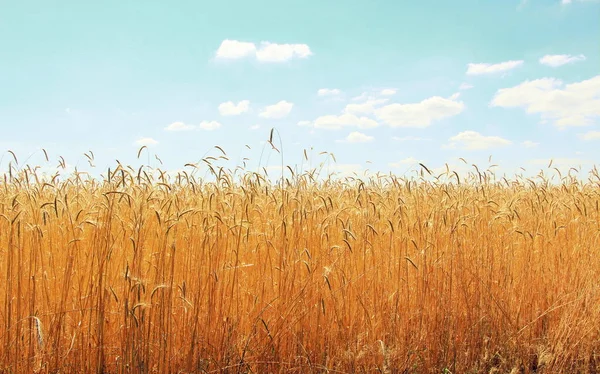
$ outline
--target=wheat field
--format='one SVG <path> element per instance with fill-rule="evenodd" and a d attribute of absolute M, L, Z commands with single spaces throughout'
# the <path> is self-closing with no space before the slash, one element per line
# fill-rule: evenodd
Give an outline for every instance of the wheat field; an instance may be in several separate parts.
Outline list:
<path fill-rule="evenodd" d="M 7 373 L 274 373 L 552 373 L 599 372 L 600 366 L 600 177 L 594 168 L 586 182 L 567 174 L 552 183 L 542 174 L 536 178 L 495 178 L 491 172 L 475 169 L 467 178 L 449 170 L 437 176 L 423 164 L 418 175 L 406 179 L 386 174 L 367 178 L 317 178 L 313 169 L 273 183 L 262 173 L 246 171 L 234 173 L 203 163 L 213 179 L 207 182 L 186 171 L 173 176 L 148 167 L 134 168 L 118 164 L 100 179 L 78 174 L 41 178 L 33 167 L 16 167 L 16 158 L 0 183 L 0 371 Z"/>

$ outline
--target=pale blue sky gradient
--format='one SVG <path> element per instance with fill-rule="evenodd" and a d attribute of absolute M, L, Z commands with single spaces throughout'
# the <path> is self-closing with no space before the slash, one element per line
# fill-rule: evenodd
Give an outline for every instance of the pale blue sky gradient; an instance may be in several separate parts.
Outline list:
<path fill-rule="evenodd" d="M 59 155 L 80 169 L 91 170 L 83 153 L 92 150 L 96 156 L 96 172 L 103 172 L 118 161 L 135 164 L 140 138 L 154 139 L 149 151 L 158 154 L 168 170 L 181 169 L 186 162 L 196 162 L 218 144 L 229 153 L 232 168 L 242 157 L 249 157 L 251 167 L 257 167 L 264 142 L 273 126 L 279 131 L 284 149 L 284 164 L 296 165 L 302 161 L 302 150 L 313 148 L 314 164 L 320 151 L 334 152 L 342 171 L 368 169 L 402 174 L 419 160 L 432 167 L 458 163 L 458 157 L 487 166 L 489 155 L 509 173 L 521 166 L 538 170 L 551 157 L 560 163 L 588 167 L 600 158 L 600 2 L 594 1 L 529 0 L 525 1 L 353 1 L 118 1 L 0 1 L 0 154 L 3 171 L 9 159 L 7 149 L 15 151 L 21 163 L 45 164 L 40 148 L 48 150 L 53 167 Z M 225 39 L 251 43 L 260 49 L 262 42 L 307 45 L 311 55 L 270 63 L 251 56 L 235 59 L 217 58 L 217 51 Z M 347 104 L 361 104 L 367 96 L 380 101 L 372 110 L 358 115 L 376 122 L 372 127 L 356 127 L 345 117 L 341 129 L 319 128 L 319 117 L 343 114 Z M 383 107 L 395 104 L 417 104 L 435 96 L 443 103 L 427 107 L 401 107 L 416 113 L 392 114 L 403 126 L 394 127 L 385 122 Z M 494 104 L 500 90 L 546 77 L 562 81 L 545 91 L 509 91 Z M 469 64 L 499 64 L 518 60 L 514 68 L 483 74 L 467 74 Z M 261 118 L 264 108 L 282 101 L 294 103 L 290 113 L 281 118 Z M 249 100 L 248 111 L 234 116 L 223 116 L 218 109 L 221 103 Z M 175 121 L 194 128 L 188 131 L 165 131 Z M 217 121 L 221 126 L 210 131 L 201 128 L 203 122 Z M 318 89 L 339 89 L 339 94 L 321 97 Z M 551 66 L 539 61 L 545 56 L 558 62 Z M 280 164 L 280 155 L 270 155 L 270 164 Z M 394 95 L 380 95 L 383 89 L 395 89 Z M 424 125 L 421 116 L 438 118 Z M 461 83 L 471 85 L 471 89 L 460 90 Z M 570 89 L 565 85 L 587 81 Z M 458 114 L 447 106 L 459 105 Z"/>

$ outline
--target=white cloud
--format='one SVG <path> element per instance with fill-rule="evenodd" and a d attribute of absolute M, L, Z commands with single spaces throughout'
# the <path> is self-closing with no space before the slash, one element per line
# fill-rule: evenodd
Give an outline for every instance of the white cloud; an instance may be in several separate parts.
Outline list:
<path fill-rule="evenodd" d="M 306 58 L 313 55 L 308 45 L 304 44 L 280 44 L 263 41 L 258 49 L 254 42 L 244 42 L 236 40 L 231 40 L 227 39 L 223 40 L 216 53 L 216 59 L 228 60 L 239 59 L 247 57 L 253 57 L 262 62 L 283 62 L 291 60 L 293 58 Z"/>
<path fill-rule="evenodd" d="M 235 40 L 231 40 L 227 39 L 222 41 L 222 42 L 216 53 L 216 57 L 219 59 L 239 59 L 244 57 L 256 55 L 256 47 L 254 43 L 246 42 L 242 42 Z"/>
<path fill-rule="evenodd" d="M 498 90 L 490 105 L 507 108 L 522 107 L 530 114 L 539 113 L 542 119 L 554 121 L 555 125 L 562 128 L 572 126 L 584 126 L 592 124 L 595 118 L 600 117 L 600 75 L 587 80 L 565 85 L 559 80 L 552 78 L 546 78 L 530 81 L 526 81 L 516 86 Z"/>
<path fill-rule="evenodd" d="M 371 142 L 375 139 L 374 138 L 373 136 L 369 136 L 363 133 L 359 132 L 351 132 L 346 138 L 342 140 L 338 140 L 338 142 L 357 143 L 364 143 Z"/>
<path fill-rule="evenodd" d="M 158 144 L 159 142 L 152 138 L 148 137 L 144 137 L 139 139 L 134 142 L 134 145 L 139 146 L 152 146 Z"/>
<path fill-rule="evenodd" d="M 369 114 L 375 112 L 375 107 L 385 103 L 389 100 L 387 99 L 368 99 L 366 102 L 357 104 L 348 104 L 345 108 L 343 112 L 357 115 L 360 114 Z"/>
<path fill-rule="evenodd" d="M 570 4 L 574 1 L 572 0 L 561 0 L 561 4 L 566 5 Z M 598 0 L 575 0 L 578 2 L 598 2 Z"/>
<path fill-rule="evenodd" d="M 393 88 L 385 88 L 387 89 L 375 90 L 371 90 L 368 92 L 363 92 L 359 95 L 352 98 L 351 101 L 363 101 L 384 100 L 389 100 L 386 98 L 381 98 L 384 96 L 391 96 L 397 94 L 397 89 Z"/>
<path fill-rule="evenodd" d="M 409 157 L 396 162 L 387 163 L 389 164 L 387 165 L 393 168 L 400 168 L 413 165 L 422 162 L 422 160 L 419 160 L 413 157 Z"/>
<path fill-rule="evenodd" d="M 280 119 L 286 117 L 290 113 L 292 109 L 294 104 L 283 100 L 275 104 L 265 107 L 263 111 L 258 115 L 263 118 L 274 119 Z"/>
<path fill-rule="evenodd" d="M 449 97 L 447 98 L 450 100 L 457 100 L 460 96 L 461 93 L 459 92 L 457 92 L 453 94 Z"/>
<path fill-rule="evenodd" d="M 464 109 L 464 103 L 444 98 L 438 96 L 434 96 L 418 103 L 402 104 L 397 103 L 388 105 L 375 110 L 375 115 L 381 120 L 392 127 L 409 127 L 422 128 L 430 126 L 433 121 L 460 114 Z"/>
<path fill-rule="evenodd" d="M 188 131 L 192 130 L 196 127 L 195 126 L 186 124 L 182 122 L 176 122 L 172 123 L 166 127 L 165 128 L 166 131 Z"/>
<path fill-rule="evenodd" d="M 503 138 L 496 136 L 486 136 L 474 131 L 463 131 L 449 139 L 450 143 L 442 147 L 448 149 L 479 150 L 482 150 L 501 147 L 509 145 L 513 143 Z"/>
<path fill-rule="evenodd" d="M 537 142 L 535 142 L 527 140 L 528 141 L 524 141 L 521 143 L 523 147 L 528 148 L 534 148 L 538 146 L 540 144 Z"/>
<path fill-rule="evenodd" d="M 596 140 L 600 140 L 600 131 L 590 131 L 586 133 L 579 136 L 583 140 L 589 141 Z"/>
<path fill-rule="evenodd" d="M 428 141 L 432 139 L 426 138 L 412 136 L 408 136 L 402 137 L 393 136 L 392 138 L 393 140 L 402 142 L 407 141 Z"/>
<path fill-rule="evenodd" d="M 231 101 L 225 102 L 220 104 L 218 108 L 219 112 L 222 116 L 232 116 L 239 115 L 248 111 L 250 102 L 247 100 L 242 100 L 236 104 Z"/>
<path fill-rule="evenodd" d="M 251 128 L 248 129 L 252 130 L 256 130 L 260 128 L 260 125 L 256 124 L 249 127 Z"/>
<path fill-rule="evenodd" d="M 215 121 L 202 121 L 199 125 L 198 127 L 201 129 L 205 130 L 210 131 L 218 129 L 221 125 L 219 122 Z"/>
<path fill-rule="evenodd" d="M 560 55 L 546 55 L 539 59 L 539 61 L 541 64 L 553 67 L 558 67 L 567 64 L 574 63 L 579 61 L 583 61 L 587 58 L 582 54 L 575 56 L 564 54 Z"/>
<path fill-rule="evenodd" d="M 378 126 L 378 123 L 374 120 L 367 117 L 359 117 L 352 114 L 347 113 L 340 115 L 327 115 L 319 117 L 313 121 L 301 121 L 297 124 L 300 126 L 311 126 L 317 128 L 336 130 L 345 127 L 357 127 L 363 129 L 373 128 Z"/>
<path fill-rule="evenodd" d="M 65 161 L 64 166 L 59 164 L 55 166 L 48 165 L 36 167 L 36 174 L 44 178 L 50 178 L 57 174 L 65 176 L 70 175 L 75 171 L 75 166 Z M 78 167 L 78 168 L 81 173 L 81 167 Z"/>
<path fill-rule="evenodd" d="M 317 95 L 322 97 L 327 96 L 336 96 L 342 93 L 341 92 L 339 89 L 334 89 L 322 88 L 317 91 Z"/>
<path fill-rule="evenodd" d="M 584 165 L 590 165 L 594 163 L 589 160 L 577 158 L 548 158 L 546 159 L 535 159 L 529 160 L 528 164 L 535 165 L 542 165 L 546 167 L 552 162 L 552 166 L 561 167 L 576 167 Z"/>
<path fill-rule="evenodd" d="M 466 83 L 462 83 L 459 87 L 459 90 L 467 90 L 473 88 L 474 86 L 470 84 Z"/>
<path fill-rule="evenodd" d="M 355 97 L 352 98 L 352 101 L 360 101 L 365 100 L 369 98 L 369 94 L 366 92 L 364 92 L 359 95 Z"/>
<path fill-rule="evenodd" d="M 474 75 L 493 74 L 501 72 L 505 72 L 513 69 L 522 65 L 524 61 L 522 60 L 512 60 L 508 61 L 494 64 L 484 63 L 470 63 L 467 65 L 468 67 L 466 74 L 469 75 Z"/>
<path fill-rule="evenodd" d="M 257 50 L 256 55 L 257 60 L 263 62 L 284 62 L 290 60 L 295 57 L 300 58 L 306 58 L 312 55 L 312 53 L 308 45 L 304 44 L 279 44 L 267 42 L 262 42 L 260 49 Z"/>
<path fill-rule="evenodd" d="M 363 170 L 363 166 L 359 164 L 334 164 L 327 168 L 327 173 L 331 173 L 340 178 L 348 177 L 352 177 L 356 175 L 360 175 Z"/>

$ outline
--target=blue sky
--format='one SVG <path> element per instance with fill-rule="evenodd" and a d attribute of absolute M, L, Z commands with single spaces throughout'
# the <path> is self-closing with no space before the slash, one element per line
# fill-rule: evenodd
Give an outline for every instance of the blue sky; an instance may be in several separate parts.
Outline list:
<path fill-rule="evenodd" d="M 405 173 L 421 162 L 430 167 L 465 167 L 458 157 L 479 165 L 500 164 L 499 172 L 513 173 L 520 165 L 531 171 L 546 167 L 550 158 L 560 167 L 579 166 L 586 170 L 598 160 L 600 140 L 600 2 L 591 0 L 421 1 L 417 2 L 389 1 L 164 1 L 0 1 L 0 167 L 5 170 L 15 151 L 20 161 L 54 168 L 60 155 L 73 167 L 99 174 L 118 161 L 136 165 L 139 146 L 148 145 L 151 165 L 175 171 L 208 155 L 220 155 L 215 145 L 223 147 L 231 160 L 224 165 L 235 168 L 246 157 L 248 168 L 281 164 L 281 156 L 264 143 L 273 127 L 281 137 L 284 164 L 300 166 L 306 148 L 314 166 L 326 159 L 320 152 L 333 152 L 338 162 L 331 168 L 343 173 L 371 171 Z M 94 151 L 94 169 L 90 166 L 84 153 Z M 47 149 L 51 161 L 46 163 L 41 148 Z M 153 154 L 159 155 L 164 165 L 159 165 Z"/>

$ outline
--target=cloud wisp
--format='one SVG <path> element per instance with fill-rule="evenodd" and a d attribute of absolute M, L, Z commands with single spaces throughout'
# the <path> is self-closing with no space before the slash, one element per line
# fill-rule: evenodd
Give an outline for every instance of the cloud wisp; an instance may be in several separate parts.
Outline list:
<path fill-rule="evenodd" d="M 500 73 L 507 72 L 516 68 L 524 64 L 524 60 L 512 60 L 498 63 L 468 63 L 466 75 L 488 75 Z"/>

